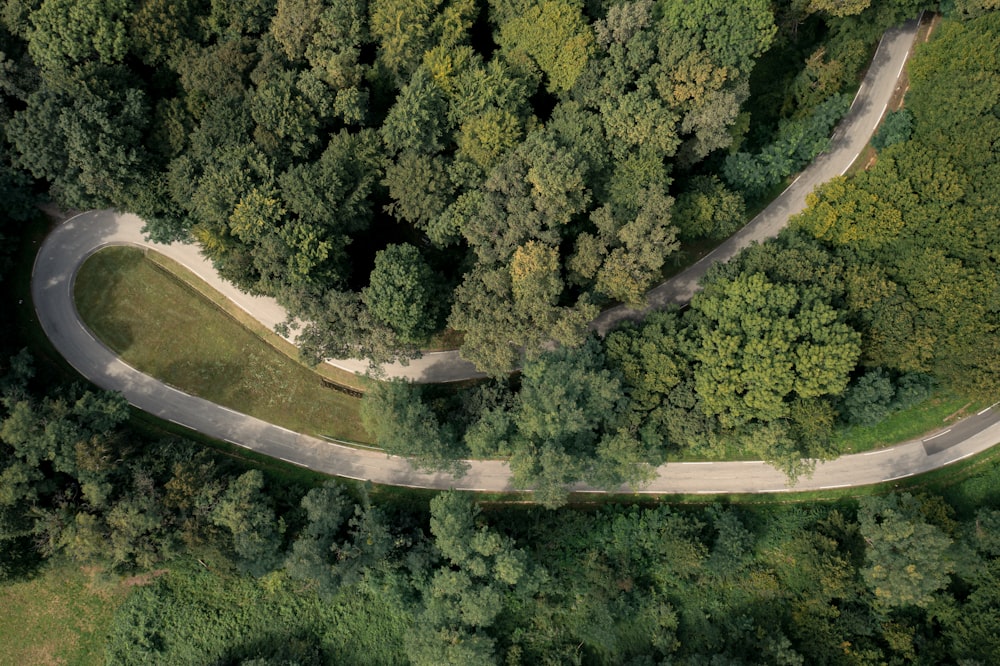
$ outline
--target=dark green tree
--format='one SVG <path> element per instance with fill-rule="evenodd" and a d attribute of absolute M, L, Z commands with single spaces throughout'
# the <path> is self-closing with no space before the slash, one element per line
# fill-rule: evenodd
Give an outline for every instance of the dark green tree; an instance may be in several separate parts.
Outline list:
<path fill-rule="evenodd" d="M 454 474 L 461 474 L 465 467 L 461 459 L 466 453 L 451 425 L 440 421 L 428 404 L 421 400 L 421 389 L 402 380 L 395 380 L 376 383 L 367 390 L 361 404 L 361 418 L 366 430 L 371 433 L 375 442 L 389 453 L 408 457 L 419 469 L 447 471 Z"/>
<path fill-rule="evenodd" d="M 361 298 L 375 317 L 393 329 L 404 342 L 414 343 L 423 340 L 438 327 L 443 306 L 441 289 L 436 287 L 437 278 L 416 247 L 408 244 L 392 245 L 376 253 L 375 265 L 370 277 L 369 285 L 361 292 Z"/>
<path fill-rule="evenodd" d="M 230 547 L 236 558 L 237 563 L 251 573 L 260 576 L 272 571 L 279 564 L 284 524 L 278 520 L 272 507 L 273 500 L 264 490 L 265 485 L 263 474 L 258 470 L 252 470 L 232 479 L 212 511 L 211 520 L 216 525 L 227 529 L 231 538 Z"/>

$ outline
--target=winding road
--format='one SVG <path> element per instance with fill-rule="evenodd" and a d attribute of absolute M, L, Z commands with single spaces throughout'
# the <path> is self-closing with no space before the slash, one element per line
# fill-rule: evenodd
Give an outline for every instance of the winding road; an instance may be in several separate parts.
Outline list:
<path fill-rule="evenodd" d="M 223 282 L 193 244 L 158 245 L 146 241 L 141 234 L 142 221 L 134 215 L 92 210 L 65 221 L 48 236 L 37 254 L 32 281 L 32 296 L 41 326 L 56 348 L 83 375 L 102 388 L 119 391 L 137 408 L 204 434 L 319 472 L 397 486 L 501 492 L 513 490 L 507 465 L 501 461 L 468 461 L 468 472 L 460 479 L 447 474 L 419 472 L 405 459 L 299 434 L 179 391 L 128 366 L 90 333 L 78 316 L 73 297 L 74 277 L 87 256 L 108 245 L 132 245 L 154 249 L 181 263 L 271 329 L 286 318 L 284 311 L 273 299 L 250 296 Z M 885 110 L 916 35 L 916 20 L 886 32 L 850 112 L 836 131 L 831 151 L 814 162 L 780 197 L 736 235 L 697 264 L 650 292 L 650 308 L 688 300 L 698 282 L 712 262 L 728 260 L 749 243 L 772 237 L 805 205 L 805 196 L 817 184 L 844 172 L 867 142 Z M 1000 407 L 995 406 L 919 440 L 818 464 L 812 477 L 800 479 L 793 490 L 823 490 L 891 481 L 934 469 L 978 453 L 1000 442 Z M 791 490 L 783 473 L 760 461 L 671 463 L 658 468 L 657 478 L 639 490 L 623 486 L 617 492 L 654 494 L 687 493 L 703 494 L 784 492 Z M 430 353 L 406 366 L 386 366 L 388 374 L 425 382 L 453 381 L 479 374 L 454 352 Z M 592 327 L 602 333 L 618 321 L 640 317 L 644 311 L 617 308 L 604 312 Z M 331 364 L 350 371 L 365 371 L 366 362 L 336 360 Z M 574 491 L 603 492 L 581 484 Z"/>

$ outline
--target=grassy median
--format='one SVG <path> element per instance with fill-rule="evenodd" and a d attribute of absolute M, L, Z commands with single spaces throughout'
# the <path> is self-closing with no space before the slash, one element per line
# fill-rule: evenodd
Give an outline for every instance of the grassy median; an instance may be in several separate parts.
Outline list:
<path fill-rule="evenodd" d="M 142 250 L 114 246 L 100 251 L 85 262 L 78 274 L 75 287 L 76 306 L 88 327 L 130 365 L 171 385 L 211 401 L 302 433 L 362 442 L 370 441 L 358 417 L 359 399 L 325 385 L 320 375 L 270 346 L 192 288 L 146 258 Z"/>

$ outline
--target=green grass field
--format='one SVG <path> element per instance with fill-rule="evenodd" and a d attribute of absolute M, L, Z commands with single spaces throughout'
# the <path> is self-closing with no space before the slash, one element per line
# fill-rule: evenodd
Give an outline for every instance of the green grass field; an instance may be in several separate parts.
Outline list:
<path fill-rule="evenodd" d="M 359 399 L 327 387 L 317 373 L 275 349 L 183 283 L 145 258 L 143 252 L 133 248 L 115 247 L 99 251 L 86 262 L 78 274 L 75 287 L 76 304 L 84 321 L 100 339 L 131 365 L 178 388 L 233 409 L 300 432 L 362 442 L 370 441 L 359 420 Z"/>
<path fill-rule="evenodd" d="M 0 658 L 0 666 L 70 664 L 83 666 L 105 664 L 104 638 L 116 611 L 132 587 L 145 581 L 147 577 L 125 579 L 105 575 L 97 567 L 82 567 L 78 564 L 49 562 L 29 580 L 0 585 Z"/>

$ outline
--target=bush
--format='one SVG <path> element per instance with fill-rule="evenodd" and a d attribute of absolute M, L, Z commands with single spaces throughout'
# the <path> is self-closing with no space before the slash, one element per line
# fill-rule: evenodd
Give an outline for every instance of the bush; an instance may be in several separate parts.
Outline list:
<path fill-rule="evenodd" d="M 929 375 L 918 373 L 907 373 L 894 377 L 881 367 L 867 372 L 852 383 L 845 392 L 840 404 L 841 419 L 850 425 L 865 426 L 873 426 L 885 419 L 890 413 L 903 410 L 918 404 L 929 397 L 934 387 L 934 379 Z"/>
<path fill-rule="evenodd" d="M 728 156 L 723 166 L 723 174 L 727 182 L 750 198 L 763 196 L 769 189 L 805 166 L 815 157 L 829 148 L 829 135 L 836 124 L 850 108 L 850 99 L 845 95 L 834 95 L 818 106 L 809 117 L 796 120 L 785 120 L 780 123 L 776 138 L 757 155 L 740 152 Z"/>
<path fill-rule="evenodd" d="M 880 422 L 889 414 L 896 391 L 888 373 L 880 368 L 866 373 L 849 386 L 841 403 L 841 418 L 849 424 L 861 426 L 871 426 Z"/>
<path fill-rule="evenodd" d="M 871 141 L 872 146 L 879 152 L 892 145 L 909 140 L 913 131 L 913 122 L 914 118 L 912 112 L 905 108 L 887 114 L 880 128 Z"/>

